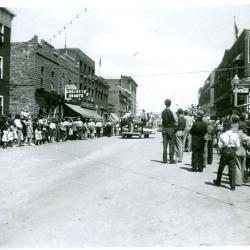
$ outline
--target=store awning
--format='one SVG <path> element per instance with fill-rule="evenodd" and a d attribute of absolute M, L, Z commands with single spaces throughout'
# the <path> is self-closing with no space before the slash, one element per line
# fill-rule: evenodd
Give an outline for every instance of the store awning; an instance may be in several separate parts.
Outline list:
<path fill-rule="evenodd" d="M 82 116 L 82 117 L 87 118 L 102 119 L 102 118 L 96 111 L 88 109 L 83 108 L 77 105 L 66 103 L 64 104 L 75 112 Z"/>
<path fill-rule="evenodd" d="M 114 113 L 110 113 L 110 118 L 114 121 L 119 121 L 119 117 Z"/>

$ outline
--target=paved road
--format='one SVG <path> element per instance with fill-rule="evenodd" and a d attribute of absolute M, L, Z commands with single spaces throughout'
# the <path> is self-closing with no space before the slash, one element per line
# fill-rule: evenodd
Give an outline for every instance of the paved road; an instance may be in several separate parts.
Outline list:
<path fill-rule="evenodd" d="M 41 247 L 128 246 L 204 246 L 227 245 L 250 245 L 250 186 L 244 186 L 239 188 L 234 192 L 224 187 L 220 188 L 210 185 L 217 167 L 218 157 L 216 157 L 214 165 L 206 168 L 204 173 L 194 173 L 188 171 L 191 155 L 186 152 L 183 164 L 167 165 L 161 163 L 162 147 L 160 134 L 151 139 L 122 139 L 115 137 L 84 141 L 72 141 L 32 147 L 25 147 L 6 150 L 0 150 L 1 163 L 0 176 L 0 247 Z"/>

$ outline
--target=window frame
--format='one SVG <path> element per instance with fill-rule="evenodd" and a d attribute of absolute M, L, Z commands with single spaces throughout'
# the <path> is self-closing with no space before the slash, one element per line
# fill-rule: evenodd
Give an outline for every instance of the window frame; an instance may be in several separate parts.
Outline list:
<path fill-rule="evenodd" d="M 3 65 L 4 67 L 3 62 L 4 59 L 1 55 L 0 57 L 0 80 L 2 80 L 4 75 L 3 72 Z"/>
<path fill-rule="evenodd" d="M 1 99 L 0 104 L 0 105 L 2 108 L 1 116 L 2 115 L 4 114 L 4 96 L 2 95 L 0 95 L 0 101 Z"/>

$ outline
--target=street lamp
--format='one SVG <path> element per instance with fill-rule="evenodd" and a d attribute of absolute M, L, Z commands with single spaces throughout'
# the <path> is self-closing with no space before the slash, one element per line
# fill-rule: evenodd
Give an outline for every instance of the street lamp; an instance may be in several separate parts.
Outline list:
<path fill-rule="evenodd" d="M 237 77 L 237 73 L 231 81 L 232 89 L 234 92 L 234 106 L 237 107 L 237 101 L 238 103 L 237 98 L 237 85 L 238 85 L 240 81 L 238 75 Z"/>

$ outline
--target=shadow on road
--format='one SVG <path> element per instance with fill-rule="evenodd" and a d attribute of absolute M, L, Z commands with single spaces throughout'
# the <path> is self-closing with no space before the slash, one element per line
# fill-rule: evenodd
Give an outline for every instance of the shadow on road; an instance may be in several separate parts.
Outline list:
<path fill-rule="evenodd" d="M 187 163 L 183 164 L 187 166 L 193 166 L 191 164 Z"/>
<path fill-rule="evenodd" d="M 159 160 L 152 160 L 150 161 L 160 163 L 164 164 L 164 162 Z"/>
<path fill-rule="evenodd" d="M 192 168 L 184 167 L 180 167 L 180 169 L 183 169 L 191 172 Z M 189 164 L 184 164 L 187 165 Z M 191 165 L 190 164 L 190 166 L 191 166 Z"/>
<path fill-rule="evenodd" d="M 216 186 L 211 182 L 205 182 L 206 185 L 208 185 L 216 187 L 222 187 L 227 189 L 231 189 L 229 187 L 224 185 Z M 224 182 L 223 181 L 223 183 L 224 183 Z"/>

